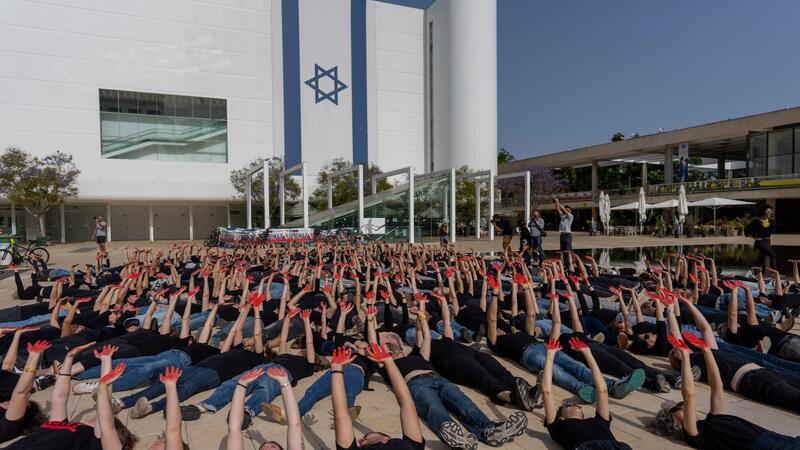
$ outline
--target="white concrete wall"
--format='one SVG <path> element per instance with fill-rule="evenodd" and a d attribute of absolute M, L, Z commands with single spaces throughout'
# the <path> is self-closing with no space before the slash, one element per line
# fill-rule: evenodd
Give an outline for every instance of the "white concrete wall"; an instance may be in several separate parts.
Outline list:
<path fill-rule="evenodd" d="M 233 193 L 228 181 L 229 172 L 258 156 L 270 156 L 273 147 L 272 136 L 271 2 L 267 0 L 207 0 L 202 2 L 179 0 L 106 1 L 102 0 L 2 0 L 0 7 L 0 147 L 17 146 L 38 155 L 60 150 L 72 154 L 82 172 L 80 179 L 80 198 L 88 200 L 227 200 Z M 99 88 L 220 98 L 228 99 L 228 164 L 101 159 L 100 155 Z"/>
<path fill-rule="evenodd" d="M 427 32 L 428 23 L 433 22 L 433 103 L 432 107 L 433 127 L 427 125 L 426 147 L 430 148 L 432 138 L 433 144 L 432 157 L 435 171 L 465 165 L 476 170 L 496 169 L 497 139 L 497 23 L 496 0 L 436 0 L 425 12 L 425 28 Z"/>
<path fill-rule="evenodd" d="M 368 2 L 367 17 L 367 49 L 368 69 L 367 78 L 369 121 L 369 143 L 370 161 L 386 171 L 414 165 L 418 173 L 424 172 L 424 95 L 423 32 L 424 10 L 399 6 L 381 2 Z"/>

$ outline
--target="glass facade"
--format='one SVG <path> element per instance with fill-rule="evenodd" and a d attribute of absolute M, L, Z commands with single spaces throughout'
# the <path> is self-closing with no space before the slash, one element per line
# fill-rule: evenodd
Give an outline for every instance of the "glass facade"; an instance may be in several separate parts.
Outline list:
<path fill-rule="evenodd" d="M 749 146 L 750 176 L 756 177 L 765 176 L 776 176 L 800 173 L 800 127 L 775 130 L 763 133 L 749 135 Z"/>
<path fill-rule="evenodd" d="M 227 163 L 227 100 L 219 99 L 101 89 L 99 93 L 101 137 L 101 154 L 103 158 Z"/>

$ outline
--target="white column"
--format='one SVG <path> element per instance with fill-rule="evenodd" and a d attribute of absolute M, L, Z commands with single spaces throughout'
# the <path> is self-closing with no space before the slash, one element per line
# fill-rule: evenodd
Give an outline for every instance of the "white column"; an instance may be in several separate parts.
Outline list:
<path fill-rule="evenodd" d="M 450 213 L 450 222 L 449 226 L 450 230 L 450 241 L 455 244 L 456 238 L 456 173 L 456 169 L 451 167 L 450 172 L 450 199 L 449 203 Z"/>
<path fill-rule="evenodd" d="M 285 222 L 285 175 L 281 175 L 279 179 L 279 224 L 284 226 Z"/>
<path fill-rule="evenodd" d="M 193 206 L 189 205 L 189 240 L 192 241 L 194 240 L 194 227 L 193 210 Z"/>
<path fill-rule="evenodd" d="M 152 205 L 149 205 L 148 208 L 149 231 L 149 239 L 150 241 L 154 241 L 154 218 L 153 209 Z"/>
<path fill-rule="evenodd" d="M 302 177 L 301 175 L 302 185 L 302 190 L 303 212 L 303 227 L 308 229 L 309 223 L 309 201 L 308 188 L 307 165 L 304 161 L 301 164 Z"/>
<path fill-rule="evenodd" d="M 112 226 L 111 219 L 111 205 L 107 203 L 106 214 L 106 221 L 107 225 L 106 234 L 106 238 L 107 242 L 111 242 L 112 238 L 111 237 L 111 230 Z"/>
<path fill-rule="evenodd" d="M 230 204 L 226 204 L 226 213 L 227 223 L 227 227 L 230 227 L 231 225 L 230 208 Z"/>
<path fill-rule="evenodd" d="M 60 208 L 60 225 L 61 243 L 65 243 L 66 241 L 66 237 L 65 214 L 65 205 L 61 203 Z"/>
<path fill-rule="evenodd" d="M 494 215 L 494 204 L 495 186 L 495 182 L 494 171 L 491 171 L 489 175 L 489 215 L 491 221 Z M 494 239 L 494 228 L 490 222 L 488 229 L 489 239 L 493 241 Z"/>
<path fill-rule="evenodd" d="M 414 221 L 415 219 L 414 203 L 415 199 L 414 188 L 415 185 L 414 180 L 414 167 L 410 165 L 408 175 L 409 201 L 409 229 L 408 231 L 409 243 L 413 244 L 415 241 L 415 225 Z M 373 184 L 373 190 L 374 188 L 374 182 Z"/>
<path fill-rule="evenodd" d="M 481 199 L 480 196 L 481 184 L 480 180 L 476 178 L 475 181 L 475 237 L 480 239 L 480 203 Z"/>
<path fill-rule="evenodd" d="M 270 216 L 269 181 L 270 183 L 269 174 L 269 166 L 267 160 L 264 160 L 263 172 L 264 178 L 263 186 L 264 218 L 264 228 L 266 229 L 270 228 L 271 223 Z"/>
<path fill-rule="evenodd" d="M 364 218 L 364 192 L 363 165 L 359 164 L 357 169 L 358 181 L 358 223 L 359 229 Z"/>
<path fill-rule="evenodd" d="M 247 176 L 245 193 L 246 207 L 246 228 L 252 228 L 252 175 Z"/>
<path fill-rule="evenodd" d="M 530 171 L 526 171 L 524 176 L 525 184 L 525 201 L 524 212 L 525 216 L 523 222 L 526 226 L 531 216 L 530 206 L 531 204 L 531 175 Z"/>
<path fill-rule="evenodd" d="M 11 207 L 11 233 L 12 235 L 16 235 L 17 230 L 16 223 L 16 208 L 14 204 L 12 204 Z"/>

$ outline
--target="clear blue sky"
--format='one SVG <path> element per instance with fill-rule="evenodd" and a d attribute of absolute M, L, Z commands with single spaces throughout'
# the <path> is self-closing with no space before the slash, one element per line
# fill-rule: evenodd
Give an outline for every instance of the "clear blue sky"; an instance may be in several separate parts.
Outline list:
<path fill-rule="evenodd" d="M 800 0 L 498 0 L 498 77 L 499 145 L 520 158 L 607 142 L 615 132 L 649 134 L 661 127 L 667 130 L 800 105 Z M 433 0 L 383 0 L 418 7 L 427 7 Z"/>
<path fill-rule="evenodd" d="M 650 134 L 663 127 L 667 130 L 800 105 L 800 0 L 751 1 L 745 0 L 498 0 L 499 109 L 499 145 L 520 158 L 607 142 L 615 132 Z"/>

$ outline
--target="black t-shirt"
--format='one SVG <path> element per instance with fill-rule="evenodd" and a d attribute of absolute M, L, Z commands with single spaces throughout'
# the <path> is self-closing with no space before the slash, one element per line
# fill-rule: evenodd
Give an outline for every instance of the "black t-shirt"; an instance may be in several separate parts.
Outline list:
<path fill-rule="evenodd" d="M 440 339 L 435 339 L 431 341 L 431 362 L 438 372 L 445 374 L 449 371 L 447 370 L 455 365 L 457 369 L 462 365 L 458 362 L 465 358 L 474 358 L 473 354 L 474 350 L 447 337 L 443 337 Z"/>
<path fill-rule="evenodd" d="M 47 449 L 50 450 L 103 450 L 99 439 L 94 436 L 94 427 L 78 422 L 53 422 L 51 421 L 44 424 L 30 435 L 9 445 L 6 449 L 33 450 Z"/>
<path fill-rule="evenodd" d="M 169 334 L 163 335 L 156 331 L 140 329 L 131 333 L 115 338 L 134 346 L 139 349 L 143 356 L 152 356 L 167 350 L 174 348 L 180 344 L 180 339 Z"/>
<path fill-rule="evenodd" d="M 204 343 L 194 342 L 193 343 L 179 348 L 178 349 L 186 354 L 190 357 L 192 366 L 212 356 L 220 354 L 220 350 L 217 348 Z"/>
<path fill-rule="evenodd" d="M 309 363 L 306 357 L 297 355 L 283 354 L 275 357 L 270 362 L 284 367 L 291 375 L 291 380 L 292 386 L 296 385 L 298 380 L 311 376 L 314 371 L 314 365 Z"/>
<path fill-rule="evenodd" d="M 750 348 L 754 348 L 763 337 L 769 337 L 771 341 L 772 346 L 770 350 L 778 348 L 778 344 L 787 333 L 773 326 L 760 324 L 756 325 L 751 325 L 745 324 L 738 327 L 737 333 L 733 333 L 728 329 L 725 336 L 726 341 L 733 344 L 740 345 Z"/>
<path fill-rule="evenodd" d="M 575 448 L 584 442 L 601 440 L 608 441 L 617 441 L 613 435 L 610 428 L 611 416 L 608 421 L 597 413 L 594 418 L 580 419 L 561 419 L 557 418 L 553 423 L 546 425 L 550 435 L 557 443 L 566 449 L 570 450 Z"/>
<path fill-rule="evenodd" d="M 212 356 L 201 361 L 194 366 L 198 367 L 202 367 L 214 370 L 218 375 L 220 381 L 224 382 L 260 364 L 264 364 L 264 357 L 260 354 L 239 348 L 233 348 L 226 352 Z"/>
<path fill-rule="evenodd" d="M 684 440 L 692 447 L 707 450 L 749 450 L 758 438 L 769 431 L 759 426 L 739 417 L 724 414 L 718 415 L 709 413 L 704 420 L 697 420 L 698 435 L 691 436 L 684 432 Z"/>
<path fill-rule="evenodd" d="M 514 228 L 511 224 L 509 220 L 506 218 L 502 218 L 498 221 L 497 225 L 501 230 L 501 234 L 504 236 L 512 236 L 514 233 Z"/>
<path fill-rule="evenodd" d="M 515 361 L 521 361 L 524 351 L 529 345 L 537 343 L 538 341 L 535 337 L 523 332 L 517 332 L 512 334 L 498 335 L 494 344 L 490 343 L 487 346 L 498 355 L 506 357 Z"/>
<path fill-rule="evenodd" d="M 19 379 L 19 375 L 15 373 L 8 371 L 4 370 L 0 370 L 0 402 L 2 402 L 10 400 L 16 385 Z"/>
<path fill-rule="evenodd" d="M 0 424 L 0 443 L 13 439 L 20 435 L 24 426 L 24 416 L 17 420 L 13 421 L 7 420 L 5 416 L 6 412 L 6 409 L 0 407 Z"/>
<path fill-rule="evenodd" d="M 745 357 L 736 353 L 719 350 L 711 350 L 719 370 L 721 380 L 724 386 L 728 389 L 736 372 L 745 365 L 752 362 Z M 696 365 L 700 367 L 701 373 L 701 379 L 707 380 L 708 376 L 703 356 L 701 352 L 696 351 L 690 354 L 690 358 L 692 365 Z"/>
<path fill-rule="evenodd" d="M 402 439 L 392 438 L 387 443 L 370 445 L 363 447 L 359 447 L 355 439 L 349 447 L 342 447 L 337 444 L 336 447 L 337 450 L 425 450 L 425 441 L 421 442 L 416 442 L 404 435 Z"/>
<path fill-rule="evenodd" d="M 412 350 L 411 354 L 407 356 L 395 359 L 394 361 L 399 370 L 404 377 L 410 373 L 417 370 L 431 371 L 435 371 L 434 366 L 420 355 L 420 349 L 415 346 Z"/>

